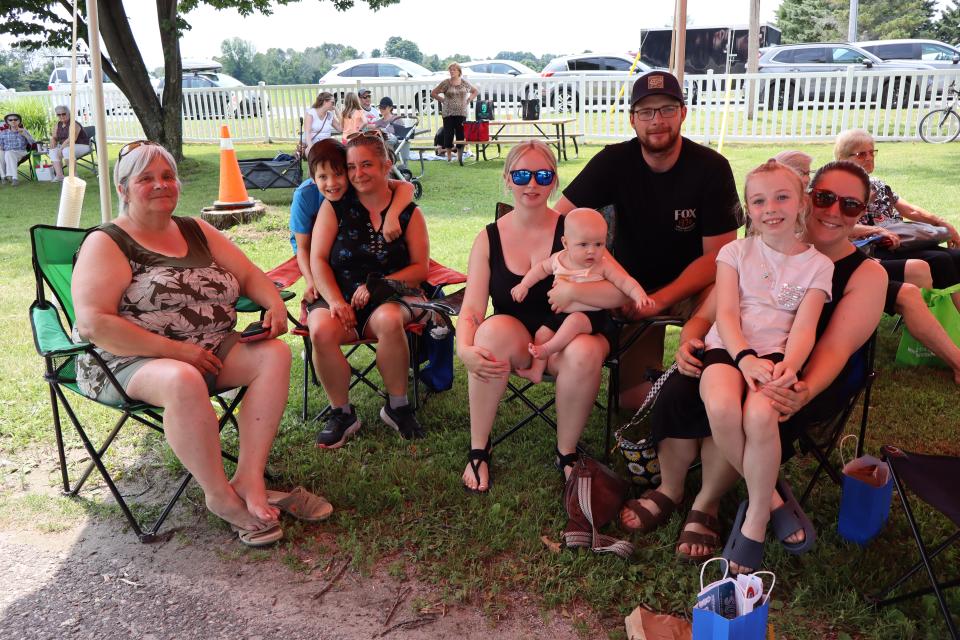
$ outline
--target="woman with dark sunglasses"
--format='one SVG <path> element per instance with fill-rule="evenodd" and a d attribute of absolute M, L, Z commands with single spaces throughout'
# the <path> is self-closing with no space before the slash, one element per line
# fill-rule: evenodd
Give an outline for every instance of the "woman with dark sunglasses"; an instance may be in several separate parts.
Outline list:
<path fill-rule="evenodd" d="M 888 280 L 882 268 L 851 243 L 848 237 L 869 194 L 869 180 L 860 167 L 848 162 L 833 162 L 821 168 L 811 181 L 812 190 L 822 195 L 814 198 L 803 238 L 833 262 L 832 300 L 825 304 L 816 328 L 816 345 L 792 387 L 762 387 L 781 417 L 779 437 L 783 459 L 768 462 L 779 465 L 793 454 L 792 443 L 809 424 L 836 414 L 850 395 L 848 381 L 862 361 L 851 357 L 866 343 L 880 322 Z M 716 316 L 715 294 L 711 296 L 683 328 L 676 357 L 680 374 L 667 379 L 651 414 L 653 435 L 657 443 L 663 484 L 657 490 L 677 506 L 683 501 L 686 472 L 699 453 L 702 461 L 703 480 L 677 544 L 677 555 L 698 559 L 713 556 L 721 547 L 718 513 L 720 500 L 741 477 L 727 462 L 712 435 L 699 390 L 699 380 L 704 364 L 698 351 L 704 348 L 703 340 Z M 669 519 L 658 517 L 663 508 L 651 500 L 642 498 L 627 506 L 620 515 L 626 526 L 648 533 Z M 805 548 L 806 534 L 799 519 L 795 525 L 781 525 L 776 534 L 787 547 L 796 551 Z M 771 503 L 774 511 L 787 505 L 784 513 L 797 509 L 785 483 L 779 481 Z M 637 505 L 653 516 L 638 526 Z M 748 476 L 756 472 L 755 464 L 743 465 Z M 777 517 L 788 524 L 791 519 Z"/>
<path fill-rule="evenodd" d="M 56 121 L 54 131 L 50 141 L 48 154 L 52 162 L 55 175 L 54 181 L 62 181 L 64 177 L 63 172 L 63 160 L 69 158 L 70 137 L 73 137 L 75 156 L 79 158 L 92 152 L 91 141 L 85 129 L 76 122 L 71 125 L 68 107 L 63 105 L 55 106 Z"/>
<path fill-rule="evenodd" d="M 264 482 L 265 465 L 285 407 L 289 389 L 290 349 L 277 337 L 287 331 L 286 308 L 272 282 L 225 235 L 200 219 L 174 215 L 181 191 L 175 159 L 158 143 L 139 141 L 122 147 L 113 172 L 120 208 L 119 218 L 88 233 L 78 253 L 72 284 L 76 315 L 74 339 L 94 342 L 98 358 L 86 354 L 77 358 L 77 382 L 82 392 L 106 404 L 121 404 L 131 398 L 163 408 L 164 434 L 173 451 L 203 489 L 207 508 L 232 526 L 243 544 L 259 547 L 282 539 L 277 508 L 271 504 Z M 221 458 L 218 419 L 209 400 L 211 392 L 247 386 L 238 417 L 239 461 L 231 479 L 226 476 Z M 235 328 L 237 298 L 244 294 L 265 309 L 262 325 L 268 330 L 256 341 L 244 342 Z"/>
<path fill-rule="evenodd" d="M 834 155 L 837 160 L 848 160 L 860 166 L 870 175 L 871 196 L 854 232 L 855 237 L 882 234 L 885 241 L 874 249 L 873 256 L 880 260 L 892 280 L 912 282 L 924 287 L 946 288 L 960 282 L 960 232 L 947 221 L 902 198 L 880 179 L 872 176 L 878 151 L 872 135 L 864 129 L 854 129 L 841 132 L 835 142 Z M 885 229 L 883 225 L 893 222 L 901 222 L 905 219 L 945 227 L 951 235 L 946 247 L 937 246 L 920 249 L 904 249 L 899 246 L 900 239 L 893 231 Z M 929 266 L 931 283 L 919 282 L 909 274 L 911 260 L 921 260 Z M 953 295 L 954 303 L 960 311 L 960 292 Z"/>
<path fill-rule="evenodd" d="M 468 372 L 468 382 L 471 440 L 468 462 L 462 476 L 462 484 L 469 492 L 486 493 L 492 485 L 490 436 L 497 411 L 511 372 L 530 368 L 532 357 L 528 349 L 536 330 L 554 315 L 546 296 L 554 278 L 545 278 L 530 288 L 523 302 L 516 302 L 510 294 L 531 268 L 562 249 L 563 218 L 547 204 L 557 187 L 556 160 L 550 148 L 541 141 L 531 140 L 515 146 L 506 157 L 503 180 L 514 201 L 513 210 L 487 226 L 476 236 L 469 258 L 467 287 L 457 327 L 457 352 Z M 576 447 L 599 389 L 602 363 L 610 347 L 603 336 L 581 334 L 547 360 L 547 372 L 556 377 L 557 437 L 557 466 L 566 476 L 577 458 Z M 494 315 L 486 317 L 487 304 L 492 297 Z"/>

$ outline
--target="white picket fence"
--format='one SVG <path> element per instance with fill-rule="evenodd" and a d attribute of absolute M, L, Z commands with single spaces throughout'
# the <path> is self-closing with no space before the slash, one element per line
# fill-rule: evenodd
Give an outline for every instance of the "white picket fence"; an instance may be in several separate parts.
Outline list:
<path fill-rule="evenodd" d="M 917 125 L 924 114 L 946 102 L 946 87 L 953 81 L 960 87 L 960 70 L 890 74 L 882 71 L 856 71 L 852 67 L 845 72 L 806 74 L 752 74 L 687 76 L 685 82 L 689 105 L 684 134 L 700 142 L 715 142 L 722 136 L 730 142 L 829 141 L 846 128 L 861 127 L 871 131 L 877 140 L 919 140 Z M 292 142 L 298 137 L 300 118 L 320 90 L 333 92 L 339 99 L 358 85 L 323 85 L 261 86 L 238 89 L 184 89 L 184 141 L 194 143 L 217 143 L 221 123 L 229 124 L 233 139 L 244 142 Z M 520 119 L 520 101 L 524 96 L 541 98 L 541 118 L 574 117 L 577 124 L 566 128 L 594 140 L 624 139 L 633 135 L 628 119 L 631 82 L 619 77 L 580 76 L 563 78 L 508 79 L 477 82 L 482 97 L 496 101 L 496 117 Z M 401 114 L 419 117 L 420 128 L 435 130 L 442 124 L 436 102 L 428 97 L 435 82 L 404 81 L 363 83 L 372 89 L 375 101 L 390 95 Z M 143 132 L 126 98 L 116 89 L 106 91 L 107 137 L 110 142 L 123 142 L 143 137 Z M 84 124 L 93 124 L 93 94 L 89 87 L 81 87 L 77 109 Z M 18 97 L 36 96 L 48 102 L 52 114 L 55 104 L 69 104 L 69 94 L 62 92 L 16 93 Z"/>

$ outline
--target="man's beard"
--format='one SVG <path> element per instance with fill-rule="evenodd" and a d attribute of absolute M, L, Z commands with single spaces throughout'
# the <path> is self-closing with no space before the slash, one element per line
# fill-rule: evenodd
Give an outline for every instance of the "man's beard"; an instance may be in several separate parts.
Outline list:
<path fill-rule="evenodd" d="M 675 132 L 672 130 L 663 131 L 652 134 L 648 133 L 639 137 L 642 147 L 649 152 L 657 153 L 667 151 L 673 149 L 677 142 L 680 136 L 680 132 L 678 128 Z M 654 144 L 651 140 L 654 135 L 660 136 L 665 133 L 669 133 L 668 137 L 664 140 L 660 139 Z"/>

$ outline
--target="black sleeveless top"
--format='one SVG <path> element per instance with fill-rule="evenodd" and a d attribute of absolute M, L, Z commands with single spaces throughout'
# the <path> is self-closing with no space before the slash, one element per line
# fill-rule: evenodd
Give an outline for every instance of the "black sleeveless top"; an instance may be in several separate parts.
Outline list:
<path fill-rule="evenodd" d="M 545 278 L 530 288 L 528 294 L 522 303 L 518 303 L 511 298 L 510 290 L 522 281 L 524 275 L 518 275 L 510 271 L 505 262 L 499 230 L 496 221 L 486 226 L 489 245 L 489 259 L 490 275 L 489 290 L 493 304 L 494 313 L 509 315 L 518 319 L 532 336 L 540 326 L 543 326 L 546 319 L 554 315 L 549 303 L 547 295 L 553 284 L 553 275 Z M 564 249 L 561 240 L 564 227 L 564 217 L 560 215 L 556 225 L 551 254 Z"/>
<path fill-rule="evenodd" d="M 835 262 L 832 280 L 832 288 L 833 294 L 830 301 L 824 304 L 816 330 L 816 336 L 818 340 L 825 331 L 835 309 L 843 297 L 844 292 L 851 276 L 862 263 L 871 259 L 862 251 L 858 248 L 854 252 Z"/>
<path fill-rule="evenodd" d="M 400 214 L 401 236 L 392 242 L 385 242 L 382 231 L 384 218 L 389 205 L 381 214 L 380 229 L 374 229 L 370 219 L 370 214 L 353 193 L 348 193 L 343 199 L 332 203 L 338 222 L 338 230 L 329 254 L 329 263 L 344 299 L 349 301 L 357 288 L 366 282 L 367 275 L 371 273 L 386 275 L 396 272 L 410 264 L 410 257 L 405 234 L 416 204 L 411 202 Z"/>

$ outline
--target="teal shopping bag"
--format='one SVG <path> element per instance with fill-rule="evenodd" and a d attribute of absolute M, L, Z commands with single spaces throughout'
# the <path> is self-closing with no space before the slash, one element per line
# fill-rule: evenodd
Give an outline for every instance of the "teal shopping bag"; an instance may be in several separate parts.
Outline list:
<path fill-rule="evenodd" d="M 941 289 L 922 290 L 923 297 L 931 313 L 945 330 L 955 344 L 960 345 L 960 313 L 957 309 L 951 297 L 955 293 L 960 292 L 960 282 L 952 287 Z M 895 361 L 898 365 L 909 366 L 933 366 L 943 368 L 951 368 L 912 335 L 905 328 L 896 355 Z"/>

